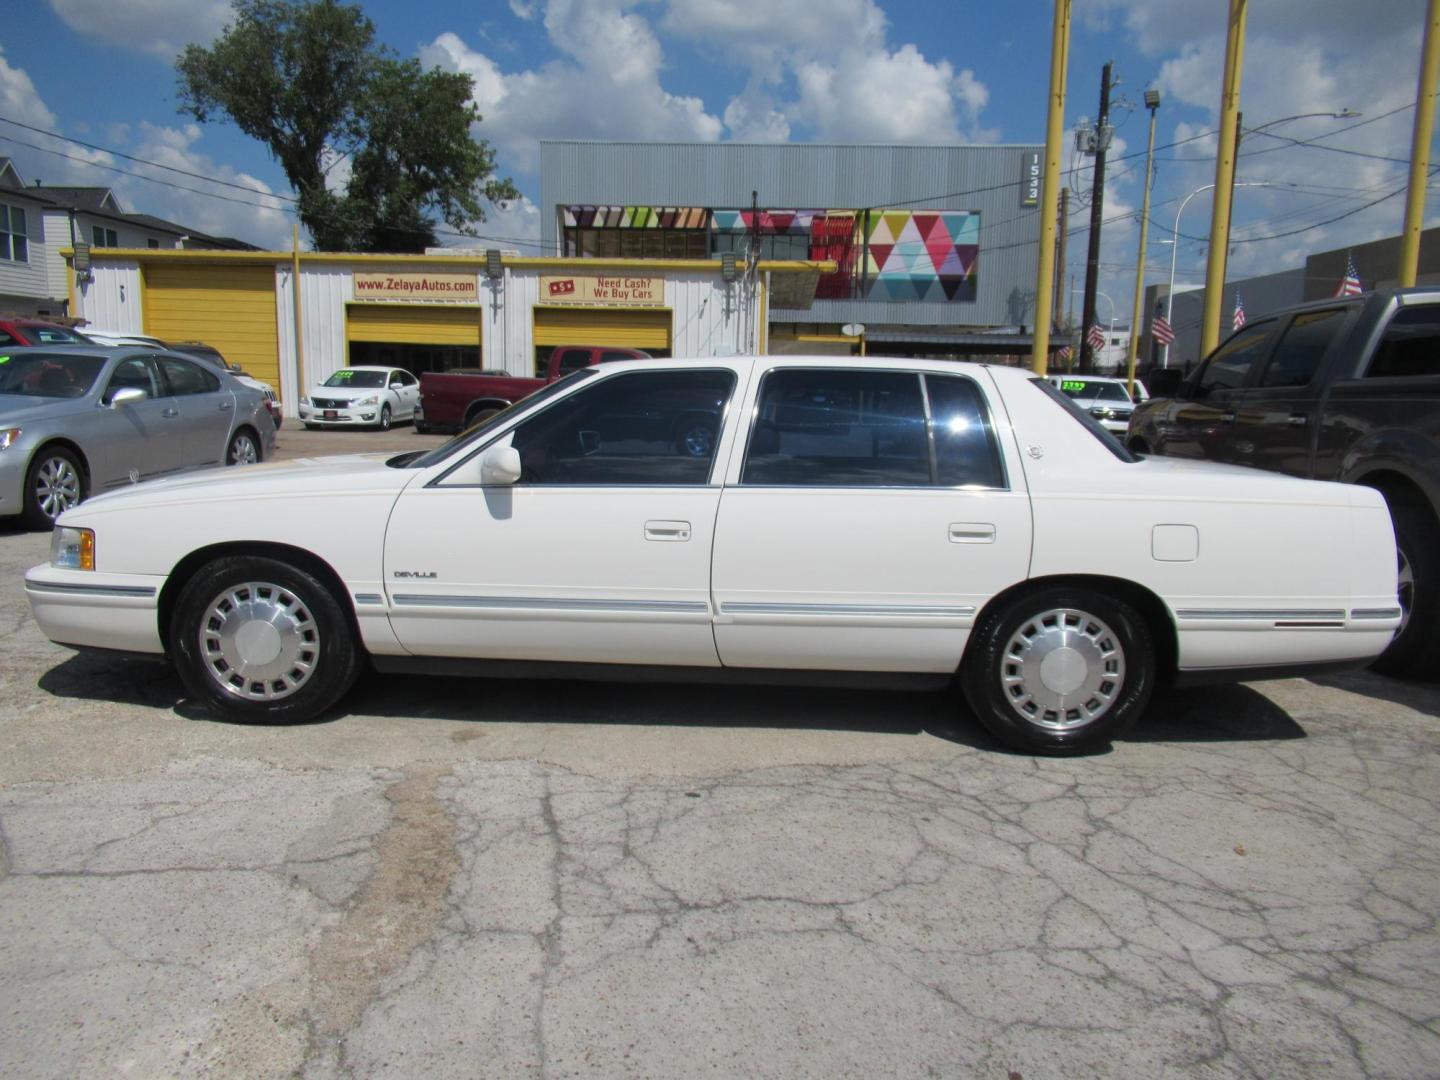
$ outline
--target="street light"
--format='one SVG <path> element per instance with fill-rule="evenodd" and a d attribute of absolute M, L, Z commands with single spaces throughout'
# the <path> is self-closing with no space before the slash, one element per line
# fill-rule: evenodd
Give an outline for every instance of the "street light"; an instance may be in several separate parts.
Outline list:
<path fill-rule="evenodd" d="M 1167 292 L 1165 317 L 1167 322 L 1171 322 L 1173 306 L 1173 296 L 1179 240 L 1179 228 L 1181 217 L 1190 200 L 1202 192 L 1214 189 L 1216 185 L 1212 183 L 1198 188 L 1187 195 L 1178 208 L 1172 233 L 1174 239 L 1172 243 L 1172 253 L 1169 280 Z M 1266 187 L 1275 186 L 1267 182 L 1246 182 L 1233 185 L 1235 187 Z M 1169 343 L 1163 347 L 1161 363 L 1162 369 L 1168 367 Z"/>

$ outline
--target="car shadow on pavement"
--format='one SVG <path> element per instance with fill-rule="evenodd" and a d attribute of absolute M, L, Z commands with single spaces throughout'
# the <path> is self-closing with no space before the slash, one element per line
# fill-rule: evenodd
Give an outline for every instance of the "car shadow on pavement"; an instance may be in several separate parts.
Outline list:
<path fill-rule="evenodd" d="M 1440 680 L 1408 680 L 1393 678 L 1368 670 L 1362 670 L 1338 675 L 1317 677 L 1311 680 L 1317 685 L 1345 691 L 1366 697 L 1377 698 L 1407 707 L 1431 717 L 1440 717 Z"/>
<path fill-rule="evenodd" d="M 1240 683 L 1179 689 L 1164 687 L 1158 688 L 1145 715 L 1124 739 L 1131 742 L 1227 742 L 1298 739 L 1307 737 L 1307 733 L 1286 711 L 1260 692 Z"/>

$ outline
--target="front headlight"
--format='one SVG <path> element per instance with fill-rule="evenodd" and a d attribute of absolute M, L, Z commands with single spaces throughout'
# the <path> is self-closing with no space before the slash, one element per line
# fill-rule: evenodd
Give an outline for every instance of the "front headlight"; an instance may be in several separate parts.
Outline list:
<path fill-rule="evenodd" d="M 93 530 L 69 527 L 56 527 L 52 533 L 51 556 L 50 560 L 52 567 L 92 571 L 95 567 L 95 535 Z"/>
<path fill-rule="evenodd" d="M 303 396 L 299 398 L 299 404 L 308 407 L 311 405 L 311 400 L 309 396 Z"/>
<path fill-rule="evenodd" d="M 378 395 L 371 395 L 359 399 L 351 403 L 357 406 L 372 406 L 377 404 L 379 400 Z"/>
<path fill-rule="evenodd" d="M 16 428 L 0 429 L 0 450 L 3 450 L 18 441 L 22 433 L 22 429 L 17 427 Z"/>

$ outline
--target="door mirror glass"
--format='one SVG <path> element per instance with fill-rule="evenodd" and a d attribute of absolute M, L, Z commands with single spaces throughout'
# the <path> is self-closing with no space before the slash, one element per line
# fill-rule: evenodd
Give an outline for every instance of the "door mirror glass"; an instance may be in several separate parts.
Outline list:
<path fill-rule="evenodd" d="M 114 391 L 109 399 L 110 408 L 119 408 L 139 403 L 148 399 L 149 395 L 143 389 L 136 387 L 123 387 Z"/>
<path fill-rule="evenodd" d="M 390 388 L 393 390 L 400 390 L 404 389 L 405 385 L 402 381 L 397 380 L 390 383 Z"/>

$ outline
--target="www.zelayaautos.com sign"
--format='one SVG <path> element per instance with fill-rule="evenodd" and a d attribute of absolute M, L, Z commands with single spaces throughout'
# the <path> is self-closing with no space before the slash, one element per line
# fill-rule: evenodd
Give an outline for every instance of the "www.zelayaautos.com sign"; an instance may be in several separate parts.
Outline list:
<path fill-rule="evenodd" d="M 393 300 L 404 299 L 421 300 L 478 301 L 478 283 L 476 275 L 470 274 L 412 272 L 395 273 L 378 272 L 357 272 L 353 275 L 355 300 Z"/>

